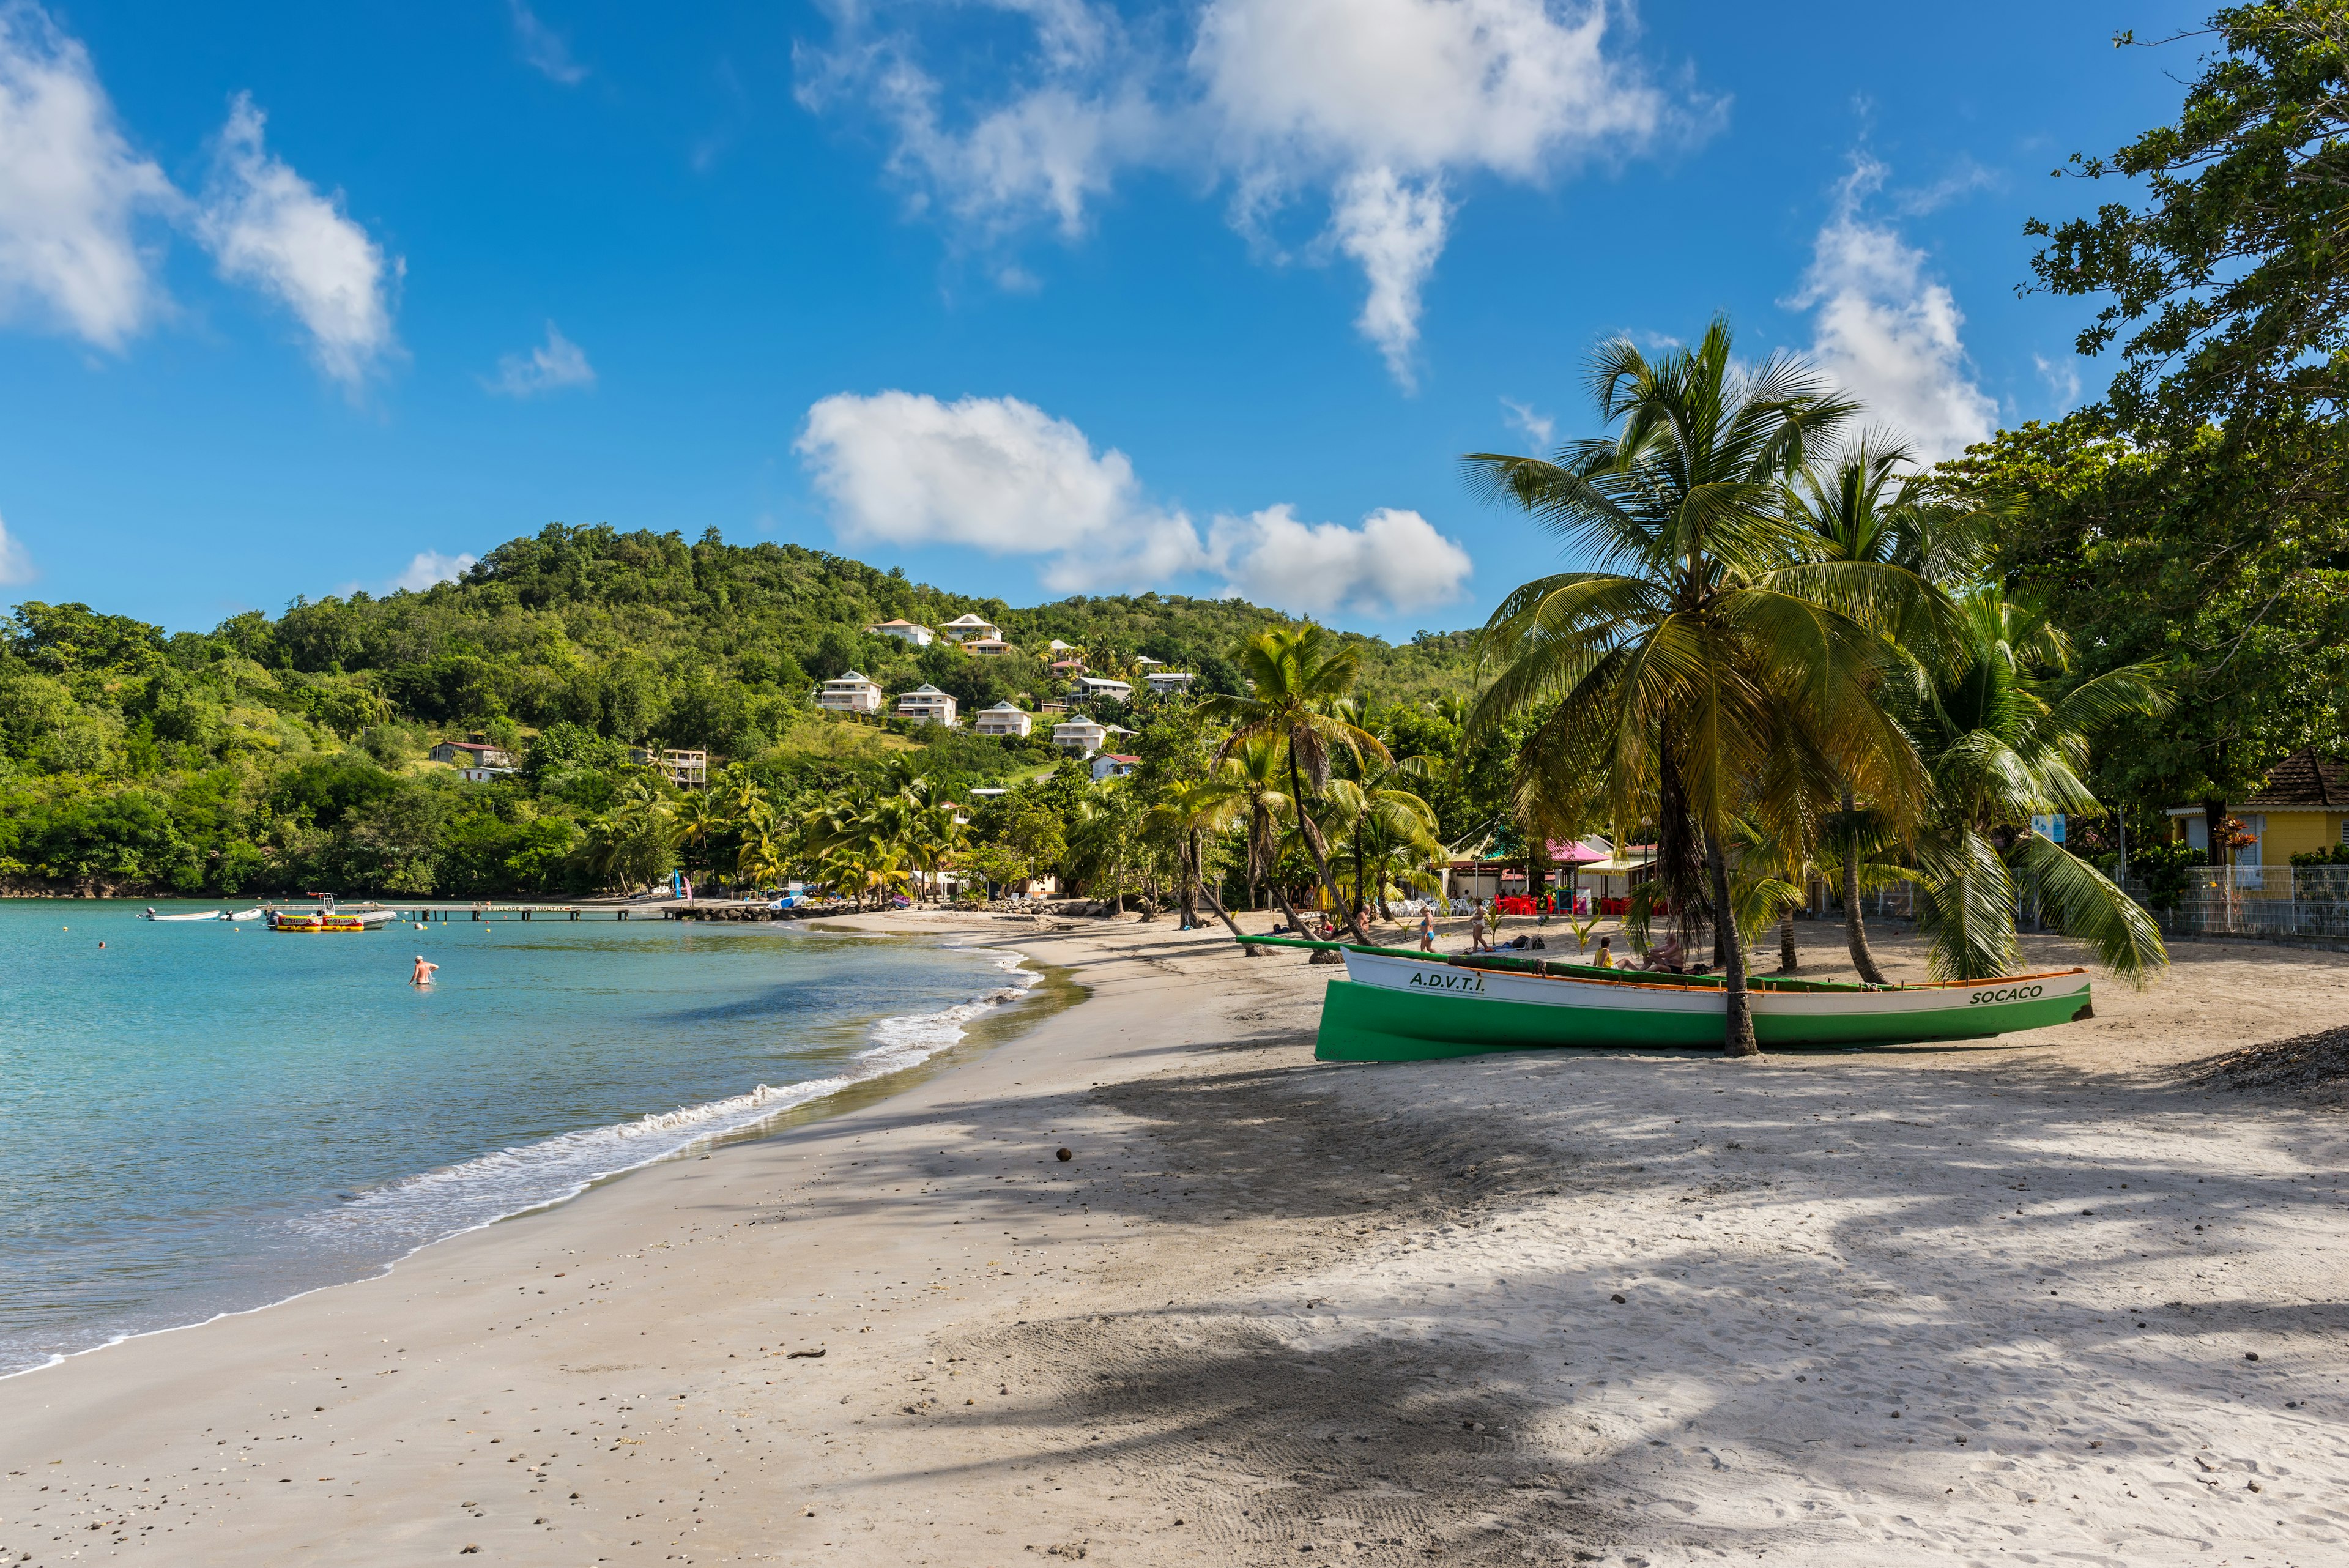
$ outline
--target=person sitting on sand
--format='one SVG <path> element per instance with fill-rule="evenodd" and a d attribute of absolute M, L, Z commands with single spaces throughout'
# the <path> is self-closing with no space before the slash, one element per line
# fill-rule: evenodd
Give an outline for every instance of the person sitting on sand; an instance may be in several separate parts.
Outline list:
<path fill-rule="evenodd" d="M 1668 932 L 1662 942 L 1649 951 L 1639 967 L 1650 971 L 1681 972 L 1683 965 L 1683 951 L 1677 932 Z"/>
<path fill-rule="evenodd" d="M 1611 937 L 1602 937 L 1599 940 L 1598 950 L 1593 960 L 1594 966 L 1603 969 L 1609 969 L 1616 967 L 1615 959 L 1611 950 Z"/>
<path fill-rule="evenodd" d="M 429 987 L 433 982 L 433 976 L 440 966 L 427 961 L 423 955 L 416 955 L 415 966 L 410 978 L 410 984 L 419 987 Z"/>

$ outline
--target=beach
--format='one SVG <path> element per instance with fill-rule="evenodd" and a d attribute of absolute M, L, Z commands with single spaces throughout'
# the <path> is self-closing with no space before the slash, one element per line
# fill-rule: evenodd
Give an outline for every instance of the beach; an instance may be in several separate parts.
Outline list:
<path fill-rule="evenodd" d="M 2349 1558 L 2349 1118 L 2284 1092 L 2232 1093 L 2187 1082 L 2185 1064 L 2241 1044 L 2349 1023 L 2349 957 L 2248 945 L 2181 944 L 2172 973 L 2147 992 L 2100 981 L 2093 1020 L 1967 1047 L 1772 1055 L 1739 1064 L 1696 1053 L 1527 1053 L 1417 1064 L 1315 1065 L 1310 1036 L 1327 970 L 1155 922 L 896 915 L 859 922 L 1011 950 L 1066 973 L 1090 995 L 775 1134 L 632 1171 L 572 1200 L 428 1246 L 382 1275 L 195 1327 L 137 1338 L 0 1384 L 0 1552 L 7 1561 L 1011 1563 L 1984 1562 L 2328 1563 Z M 1806 929 L 1806 973 L 1842 973 L 1839 929 Z M 1894 978 L 1921 974 L 1912 940 L 1884 932 Z M 2025 937 L 2033 966 L 2072 961 L 2057 942 Z"/>

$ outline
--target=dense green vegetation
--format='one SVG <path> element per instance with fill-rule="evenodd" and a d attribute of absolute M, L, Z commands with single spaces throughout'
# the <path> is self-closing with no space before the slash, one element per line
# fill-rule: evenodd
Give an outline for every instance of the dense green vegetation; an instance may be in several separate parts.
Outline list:
<path fill-rule="evenodd" d="M 1050 763 L 1045 745 L 834 719 L 811 707 L 814 683 L 857 668 L 893 693 L 929 681 L 973 709 L 1009 699 L 1031 708 L 1066 685 L 1045 668 L 1054 639 L 1081 649 L 1092 672 L 1131 672 L 1143 656 L 1196 672 L 1206 692 L 1232 689 L 1231 650 L 1284 617 L 1239 601 L 1148 596 L 1072 599 L 1030 608 L 952 596 L 857 562 L 796 546 L 555 525 L 498 547 L 458 581 L 419 592 L 298 602 L 276 618 L 248 611 L 205 633 L 174 633 L 78 605 L 22 604 L 0 628 L 0 875 L 21 886 L 246 894 L 310 889 L 453 895 L 589 889 L 649 863 L 611 857 L 612 816 L 633 776 L 630 746 L 708 749 L 781 799 L 878 779 L 893 759 L 945 786 L 1015 776 Z M 1368 692 L 1387 701 L 1458 695 L 1472 679 L 1466 635 L 1424 635 L 1402 648 L 1349 634 Z M 1016 651 L 989 659 L 869 635 L 867 626 L 900 617 L 935 626 L 968 611 L 999 624 Z M 422 759 L 431 742 L 472 734 L 512 749 L 523 761 L 514 779 L 473 784 Z"/>
<path fill-rule="evenodd" d="M 2144 843 L 2165 828 L 2160 807 L 2201 803 L 2219 846 L 2228 800 L 2249 793 L 2278 760 L 2302 745 L 2338 753 L 2349 741 L 2349 256 L 2338 241 L 2349 221 L 2349 5 L 2338 0 L 2230 6 L 2168 47 L 2205 50 L 2174 122 L 2155 127 L 2108 154 L 2075 156 L 2069 172 L 2088 182 L 2127 182 L 2127 192 L 2078 219 L 2030 225 L 2046 243 L 2032 262 L 2039 289 L 2102 302 L 2078 337 L 2083 354 L 2118 353 L 2115 376 L 2103 401 L 2056 423 L 2005 431 L 1940 472 L 1944 491 L 1994 501 L 2004 509 L 1997 567 L 2003 582 L 2069 630 L 2083 677 L 2152 659 L 2168 668 L 2177 705 L 2168 716 L 2128 720 L 2096 760 L 2097 789 L 2130 811 L 2130 838 Z"/>

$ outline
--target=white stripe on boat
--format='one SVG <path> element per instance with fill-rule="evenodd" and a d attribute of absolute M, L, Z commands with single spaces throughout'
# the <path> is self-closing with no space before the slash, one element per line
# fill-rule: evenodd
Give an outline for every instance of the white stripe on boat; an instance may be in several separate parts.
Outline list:
<path fill-rule="evenodd" d="M 1723 989 L 1676 983 L 1665 979 L 1598 979 L 1453 966 L 1443 961 L 1349 950 L 1343 952 L 1350 980 L 1373 987 L 1441 994 L 1464 994 L 1513 1002 L 1631 1012 L 1723 1015 L 1727 1004 Z M 1857 1018 L 1961 1012 L 1980 1006 L 2082 995 L 2089 989 L 2090 976 L 2085 968 L 1973 981 L 1847 990 L 1752 991 L 1749 1002 L 1755 1016 Z"/>

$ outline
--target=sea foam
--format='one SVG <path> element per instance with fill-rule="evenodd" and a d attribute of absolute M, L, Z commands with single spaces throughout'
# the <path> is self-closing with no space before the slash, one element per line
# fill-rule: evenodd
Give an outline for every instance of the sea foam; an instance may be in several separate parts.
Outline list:
<path fill-rule="evenodd" d="M 598 1180 L 685 1153 L 718 1139 L 749 1132 L 791 1110 L 854 1085 L 915 1065 L 959 1042 L 974 1021 L 1026 995 L 1042 977 L 1021 968 L 1025 955 L 1006 951 L 996 956 L 1011 982 L 940 1012 L 884 1018 L 870 1027 L 867 1046 L 851 1057 L 843 1072 L 781 1086 L 761 1084 L 741 1095 L 514 1146 L 344 1197 L 335 1209 L 288 1221 L 290 1227 L 332 1250 L 408 1252 L 459 1233 L 574 1198 Z"/>

